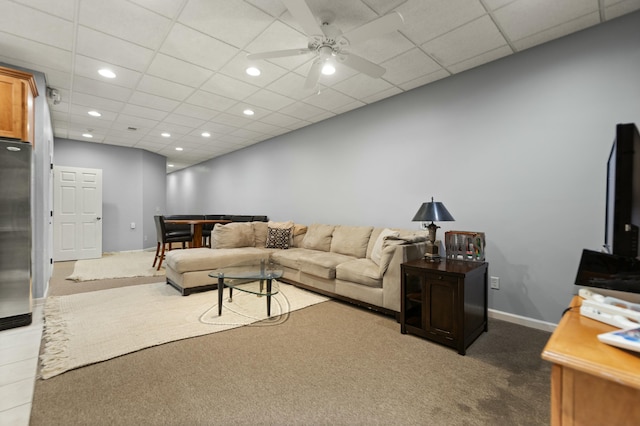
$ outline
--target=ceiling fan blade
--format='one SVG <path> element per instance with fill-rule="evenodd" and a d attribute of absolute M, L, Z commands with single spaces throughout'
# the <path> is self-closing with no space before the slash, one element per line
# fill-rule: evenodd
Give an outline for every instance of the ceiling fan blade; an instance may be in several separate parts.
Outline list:
<path fill-rule="evenodd" d="M 313 63 L 308 74 L 304 85 L 305 89 L 311 89 L 315 88 L 319 80 L 321 71 L 322 59 L 316 59 Z"/>
<path fill-rule="evenodd" d="M 247 59 L 252 60 L 267 59 L 294 56 L 302 55 L 311 53 L 312 51 L 306 48 L 302 49 L 292 49 L 264 52 L 249 54 L 247 55 Z"/>
<path fill-rule="evenodd" d="M 374 38 L 399 29 L 403 25 L 404 20 L 401 14 L 395 11 L 391 13 L 359 27 L 342 35 L 351 45 Z"/>
<path fill-rule="evenodd" d="M 373 78 L 380 78 L 386 71 L 386 69 L 370 61 L 352 53 L 342 55 L 338 56 L 337 61 L 355 70 L 368 75 Z"/>
<path fill-rule="evenodd" d="M 323 32 L 319 24 L 307 4 L 305 0 L 282 0 L 282 2 L 289 11 L 298 24 L 300 25 L 307 36 L 322 36 Z"/>

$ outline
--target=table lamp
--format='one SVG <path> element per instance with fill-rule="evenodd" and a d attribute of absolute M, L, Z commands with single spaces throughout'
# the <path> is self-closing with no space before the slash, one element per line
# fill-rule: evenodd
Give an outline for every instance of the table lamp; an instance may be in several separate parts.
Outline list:
<path fill-rule="evenodd" d="M 441 202 L 434 202 L 433 197 L 432 197 L 431 202 L 426 202 L 421 205 L 418 211 L 415 215 L 412 221 L 431 222 L 427 227 L 429 233 L 425 258 L 434 261 L 438 261 L 440 257 L 438 247 L 436 243 L 436 231 L 439 226 L 435 225 L 433 221 L 455 221 L 452 216 Z"/>

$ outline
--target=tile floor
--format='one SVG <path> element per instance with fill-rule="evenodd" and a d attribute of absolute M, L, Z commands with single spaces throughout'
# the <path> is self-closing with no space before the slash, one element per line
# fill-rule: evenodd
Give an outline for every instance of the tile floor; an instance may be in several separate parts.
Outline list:
<path fill-rule="evenodd" d="M 0 331 L 0 425 L 7 426 L 28 426 L 37 371 L 37 365 L 43 327 L 43 303 L 34 300 L 32 321 L 32 325 Z"/>

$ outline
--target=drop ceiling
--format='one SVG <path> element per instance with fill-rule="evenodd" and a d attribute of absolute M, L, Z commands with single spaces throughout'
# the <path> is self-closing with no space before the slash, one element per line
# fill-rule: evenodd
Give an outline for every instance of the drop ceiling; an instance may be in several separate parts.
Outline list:
<path fill-rule="evenodd" d="M 318 89 L 304 90 L 304 81 L 314 57 L 305 56 L 249 61 L 247 53 L 306 47 L 308 40 L 281 0 L 0 0 L 0 61 L 43 72 L 48 86 L 61 95 L 58 104 L 49 99 L 55 137 L 142 149 L 167 156 L 168 172 L 179 170 L 464 71 L 640 9 L 639 0 L 306 0 L 317 19 L 330 22 L 347 32 L 395 10 L 405 18 L 401 30 L 349 47 L 352 52 L 386 68 L 383 78 L 375 79 L 338 64 L 335 75 L 321 77 Z M 250 64 L 259 67 L 261 75 L 253 78 L 244 72 Z M 109 67 L 118 76 L 107 80 L 96 72 Z M 250 118 L 242 113 L 248 108 L 255 112 Z M 101 113 L 98 118 L 88 114 L 89 110 Z"/>

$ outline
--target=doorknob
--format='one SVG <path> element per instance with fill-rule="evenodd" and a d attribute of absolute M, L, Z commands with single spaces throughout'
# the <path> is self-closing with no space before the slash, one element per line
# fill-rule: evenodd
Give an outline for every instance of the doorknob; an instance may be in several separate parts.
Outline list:
<path fill-rule="evenodd" d="M 98 220 L 98 221 L 102 219 L 101 217 L 97 217 L 96 220 Z"/>

